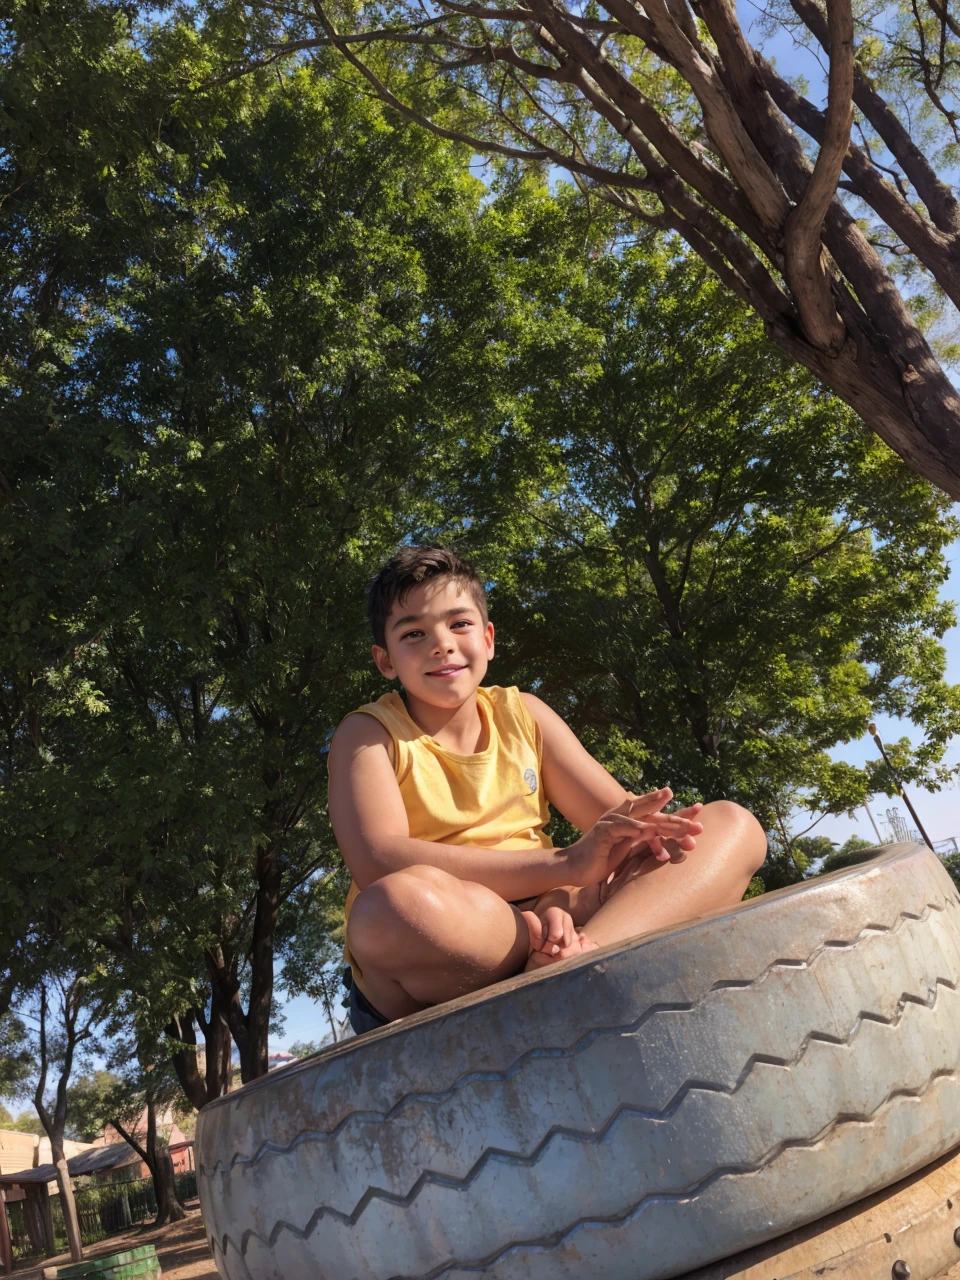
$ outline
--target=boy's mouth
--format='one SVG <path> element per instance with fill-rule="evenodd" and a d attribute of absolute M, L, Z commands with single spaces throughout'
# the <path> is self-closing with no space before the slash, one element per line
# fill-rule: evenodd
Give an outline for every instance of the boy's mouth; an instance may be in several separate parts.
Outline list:
<path fill-rule="evenodd" d="M 452 678 L 462 671 L 468 669 L 464 666 L 447 666 L 425 673 L 429 676 L 443 678 Z"/>

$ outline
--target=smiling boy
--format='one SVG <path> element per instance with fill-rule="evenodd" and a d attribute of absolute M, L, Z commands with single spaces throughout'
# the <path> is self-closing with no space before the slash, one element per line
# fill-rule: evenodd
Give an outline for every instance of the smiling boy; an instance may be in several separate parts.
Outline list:
<path fill-rule="evenodd" d="M 404 696 L 392 691 L 343 719 L 329 753 L 329 806 L 334 832 L 353 881 L 347 901 L 347 960 L 352 969 L 351 1022 L 358 1033 L 512 976 L 737 903 L 766 853 L 765 833 L 750 813 L 729 801 L 719 801 L 669 814 L 662 810 L 673 794 L 664 788 L 644 796 L 631 796 L 586 750 L 561 718 L 533 694 L 481 683 L 494 656 L 494 628 L 487 615 L 483 586 L 472 567 L 446 548 L 405 547 L 377 574 L 368 597 L 375 665 L 386 679 L 399 681 Z M 585 834 L 568 848 L 555 849 L 544 832 L 551 804 Z"/>

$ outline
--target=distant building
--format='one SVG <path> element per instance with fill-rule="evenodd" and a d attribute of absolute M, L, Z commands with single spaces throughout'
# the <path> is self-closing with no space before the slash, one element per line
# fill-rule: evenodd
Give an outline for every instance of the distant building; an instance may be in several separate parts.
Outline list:
<path fill-rule="evenodd" d="M 38 1167 L 53 1162 L 50 1140 L 45 1136 L 11 1130 L 0 1130 L 0 1176 L 11 1173 Z M 65 1139 L 64 1144 L 65 1155 L 68 1160 L 97 1144 L 86 1143 Z"/>

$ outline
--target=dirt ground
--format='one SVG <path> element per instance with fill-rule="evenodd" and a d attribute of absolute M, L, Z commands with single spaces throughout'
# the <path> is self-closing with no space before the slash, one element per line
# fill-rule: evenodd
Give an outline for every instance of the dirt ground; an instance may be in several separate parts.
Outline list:
<path fill-rule="evenodd" d="M 84 1250 L 84 1257 L 89 1259 L 148 1243 L 155 1244 L 165 1280 L 219 1280 L 205 1236 L 199 1209 L 195 1201 L 187 1210 L 188 1217 L 181 1222 L 157 1229 L 137 1228 L 111 1237 Z M 44 1269 L 68 1264 L 70 1260 L 68 1254 L 47 1260 L 41 1266 L 15 1272 L 17 1280 L 42 1280 Z"/>

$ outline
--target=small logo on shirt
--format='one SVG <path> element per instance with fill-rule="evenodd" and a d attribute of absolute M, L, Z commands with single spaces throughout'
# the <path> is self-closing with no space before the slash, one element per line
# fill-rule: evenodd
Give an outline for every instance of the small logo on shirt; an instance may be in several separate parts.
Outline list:
<path fill-rule="evenodd" d="M 538 789 L 538 785 L 536 773 L 533 768 L 527 768 L 524 772 L 523 776 L 524 780 L 528 787 L 531 794 L 535 793 Z"/>

